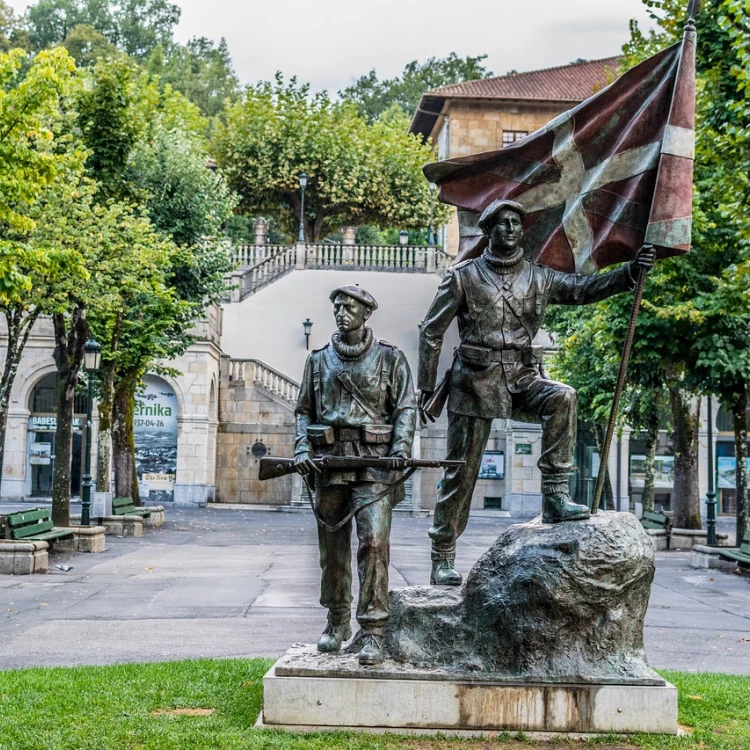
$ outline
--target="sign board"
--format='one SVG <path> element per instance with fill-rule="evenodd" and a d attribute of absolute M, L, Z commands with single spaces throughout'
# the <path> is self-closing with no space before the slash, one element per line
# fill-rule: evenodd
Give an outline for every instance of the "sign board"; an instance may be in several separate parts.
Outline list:
<path fill-rule="evenodd" d="M 136 456 L 136 468 L 140 486 L 144 494 L 148 493 L 148 499 L 152 501 L 171 502 L 176 478 L 177 452 L 177 422 L 178 410 L 177 399 L 173 389 L 161 378 L 147 374 L 144 378 L 145 390 L 137 394 L 134 412 L 134 429 Z"/>
<path fill-rule="evenodd" d="M 484 453 L 478 478 L 481 479 L 504 479 L 504 453 L 500 451 L 489 451 Z"/>
<path fill-rule="evenodd" d="M 661 455 L 655 457 L 654 466 L 654 485 L 655 489 L 672 489 L 674 482 L 674 456 Z M 631 455 L 630 460 L 630 483 L 632 488 L 643 488 L 645 485 L 646 467 L 646 455 Z"/>
<path fill-rule="evenodd" d="M 717 462 L 717 488 L 722 489 L 736 489 L 736 457 L 718 457 Z M 750 473 L 750 458 L 747 458 L 747 465 L 748 470 Z"/>
<path fill-rule="evenodd" d="M 52 444 L 49 442 L 36 442 L 31 444 L 30 448 L 29 461 L 30 465 L 51 465 L 51 448 Z"/>
<path fill-rule="evenodd" d="M 519 443 L 515 445 L 515 455 L 532 455 L 532 445 L 527 443 Z"/>
<path fill-rule="evenodd" d="M 55 432 L 57 425 L 56 416 L 31 416 L 29 424 L 29 429 L 36 431 L 46 431 Z M 80 430 L 83 425 L 83 420 L 80 418 L 73 418 L 73 428 L 76 430 Z"/>

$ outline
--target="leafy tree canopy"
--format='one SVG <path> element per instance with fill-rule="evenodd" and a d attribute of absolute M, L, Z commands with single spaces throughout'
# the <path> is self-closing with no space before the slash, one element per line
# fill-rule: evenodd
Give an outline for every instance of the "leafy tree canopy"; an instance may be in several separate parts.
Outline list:
<path fill-rule="evenodd" d="M 240 99 L 229 104 L 215 134 L 214 151 L 232 188 L 239 194 L 241 210 L 247 215 L 273 215 L 292 233 L 299 223 L 300 201 L 299 172 L 308 174 L 304 219 L 307 238 L 315 241 L 344 224 L 410 227 L 425 227 L 429 218 L 429 187 L 421 172 L 422 165 L 434 158 L 431 149 L 408 132 L 408 117 L 397 107 L 391 108 L 370 126 L 350 102 L 333 103 L 325 92 L 311 97 L 308 86 L 298 84 L 295 78 L 286 83 L 279 74 L 274 82 L 248 87 Z"/>
<path fill-rule="evenodd" d="M 401 75 L 393 78 L 380 80 L 375 69 L 356 79 L 354 83 L 339 92 L 341 98 L 355 104 L 360 115 L 371 122 L 375 120 L 392 106 L 396 105 L 411 117 L 419 103 L 422 93 L 430 89 L 465 81 L 490 77 L 494 74 L 482 64 L 488 55 L 460 58 L 452 51 L 449 56 L 444 58 L 433 57 L 421 63 L 415 60 L 406 65 Z"/>

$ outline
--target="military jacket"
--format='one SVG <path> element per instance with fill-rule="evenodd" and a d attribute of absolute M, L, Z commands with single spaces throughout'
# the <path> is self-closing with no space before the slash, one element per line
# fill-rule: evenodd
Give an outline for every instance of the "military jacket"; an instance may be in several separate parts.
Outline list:
<path fill-rule="evenodd" d="M 400 350 L 386 342 L 374 340 L 369 349 L 358 359 L 345 359 L 339 356 L 331 343 L 312 352 L 307 359 L 295 412 L 296 420 L 295 456 L 305 452 L 319 454 L 329 452 L 339 455 L 389 456 L 401 451 L 410 456 L 416 425 L 416 400 L 411 372 L 405 356 Z M 339 473 L 328 478 L 330 483 L 341 483 L 350 481 L 391 482 L 401 475 L 390 471 L 366 469 L 356 472 L 356 476 Z M 312 425 L 328 425 L 334 428 L 335 444 L 326 447 L 314 446 L 307 429 Z M 365 442 L 361 428 L 378 424 L 392 426 L 389 443 Z M 341 382 L 340 373 L 348 378 L 378 419 L 374 418 Z"/>
<path fill-rule="evenodd" d="M 461 344 L 452 366 L 448 409 L 459 414 L 485 418 L 507 418 L 511 416 L 511 396 L 526 389 L 534 379 L 540 377 L 540 362 L 531 349 L 532 342 L 540 327 L 548 303 L 578 305 L 596 302 L 635 287 L 628 265 L 607 273 L 591 276 L 562 273 L 524 261 L 511 273 L 501 274 L 493 270 L 484 257 L 456 264 L 445 276 L 421 326 L 418 383 L 420 389 L 431 391 L 435 388 L 443 337 L 453 319 L 457 319 Z"/>

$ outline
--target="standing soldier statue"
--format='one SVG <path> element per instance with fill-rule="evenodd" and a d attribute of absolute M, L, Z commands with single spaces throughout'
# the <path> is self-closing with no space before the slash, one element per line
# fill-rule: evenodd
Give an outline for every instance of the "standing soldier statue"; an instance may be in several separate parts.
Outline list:
<path fill-rule="evenodd" d="M 402 469 L 417 463 L 409 460 L 415 431 L 416 400 L 409 366 L 402 352 L 384 341 L 375 341 L 371 329 L 364 324 L 378 305 L 372 295 L 357 286 L 351 285 L 335 289 L 330 296 L 338 331 L 333 334 L 331 342 L 308 356 L 296 410 L 295 466 L 298 473 L 315 477 L 315 511 L 318 523 L 321 576 L 320 604 L 328 610 L 328 624 L 317 645 L 320 652 L 337 652 L 351 635 L 351 546 L 352 518 L 356 518 L 358 540 L 357 563 L 360 590 L 356 617 L 361 629 L 354 643 L 360 647 L 358 660 L 363 666 L 382 663 L 382 639 L 388 615 L 388 593 L 389 542 L 392 508 L 402 495 Z M 333 462 L 347 456 L 355 466 L 350 470 L 328 470 L 326 460 Z"/>
<path fill-rule="evenodd" d="M 654 263 L 654 250 L 645 244 L 633 261 L 611 272 L 593 276 L 560 273 L 525 260 L 521 244 L 525 211 L 521 203 L 497 199 L 482 212 L 477 225 L 489 238 L 489 246 L 480 257 L 457 264 L 444 278 L 421 327 L 418 384 L 420 389 L 419 408 L 423 421 L 437 417 L 447 395 L 448 405 L 447 459 L 465 458 L 465 465 L 445 469 L 429 535 L 432 541 L 431 584 L 460 585 L 463 577 L 455 570 L 456 541 L 468 523 L 472 495 L 494 418 L 542 422 L 542 451 L 538 466 L 542 474 L 543 522 L 548 523 L 588 519 L 589 508 L 572 502 L 568 488 L 576 437 L 577 395 L 572 387 L 546 379 L 542 366 L 541 347 L 532 346 L 548 303 L 578 305 L 596 302 L 634 288 L 639 266 L 649 270 Z M 435 390 L 443 336 L 454 318 L 458 319 L 460 343 L 447 379 Z"/>

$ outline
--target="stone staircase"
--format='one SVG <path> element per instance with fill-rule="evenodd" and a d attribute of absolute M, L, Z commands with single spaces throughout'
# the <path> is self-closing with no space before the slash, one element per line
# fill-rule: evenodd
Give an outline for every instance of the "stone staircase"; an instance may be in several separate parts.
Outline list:
<path fill-rule="evenodd" d="M 255 359 L 229 359 L 229 385 L 234 385 L 251 383 L 279 402 L 293 410 L 299 394 L 300 384 L 262 361 Z"/>

